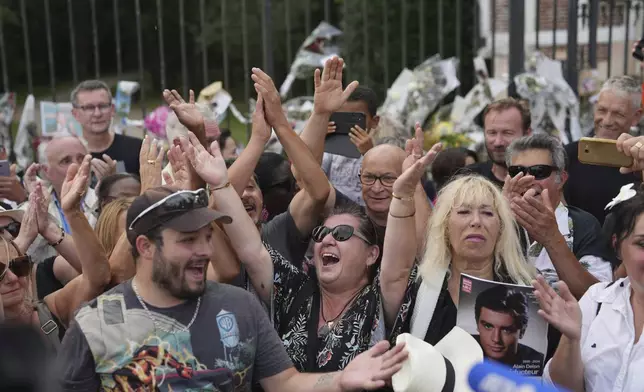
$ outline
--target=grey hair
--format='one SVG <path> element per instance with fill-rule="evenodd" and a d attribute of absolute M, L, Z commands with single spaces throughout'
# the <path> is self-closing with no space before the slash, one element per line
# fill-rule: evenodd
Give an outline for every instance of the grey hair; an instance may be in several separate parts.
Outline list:
<path fill-rule="evenodd" d="M 87 147 L 84 141 L 78 137 L 72 134 L 65 132 L 60 132 L 55 134 L 51 137 L 47 139 L 41 141 L 39 145 L 38 144 L 37 155 L 38 163 L 45 165 L 48 165 L 48 161 L 47 152 L 48 148 L 53 141 L 66 138 L 73 138 L 79 140 L 87 149 Z"/>
<path fill-rule="evenodd" d="M 518 153 L 530 150 L 545 150 L 549 151 L 551 157 L 552 163 L 557 169 L 559 173 L 565 170 L 567 165 L 567 159 L 565 150 L 560 140 L 548 134 L 539 132 L 519 138 L 512 142 L 506 151 L 506 165 L 511 167 L 512 159 Z"/>
<path fill-rule="evenodd" d="M 183 125 L 179 121 L 176 114 L 171 110 L 167 117 L 165 126 L 166 134 L 166 138 L 171 145 L 176 137 L 187 135 L 188 129 Z M 209 105 L 204 104 L 200 103 L 195 103 L 196 106 L 203 116 L 205 120 L 216 121 L 216 115 Z"/>
<path fill-rule="evenodd" d="M 70 95 L 70 99 L 71 103 L 75 106 L 78 104 L 77 97 L 80 92 L 102 90 L 106 90 L 110 99 L 110 103 L 112 100 L 112 96 L 111 91 L 108 85 L 104 82 L 100 80 L 86 80 L 77 85 L 73 90 Z"/>
<path fill-rule="evenodd" d="M 637 110 L 641 107 L 642 101 L 642 88 L 640 82 L 632 76 L 624 75 L 620 76 L 614 76 L 608 79 L 603 85 L 599 93 L 606 91 L 611 91 L 623 95 L 629 95 L 631 98 L 632 109 Z"/>

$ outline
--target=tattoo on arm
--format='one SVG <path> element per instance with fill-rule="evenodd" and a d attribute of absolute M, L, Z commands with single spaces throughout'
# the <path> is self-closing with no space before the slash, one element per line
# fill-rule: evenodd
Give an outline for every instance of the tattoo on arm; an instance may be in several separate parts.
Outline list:
<path fill-rule="evenodd" d="M 325 388 L 330 386 L 333 382 L 335 377 L 335 373 L 325 373 L 327 374 L 322 374 L 318 379 L 314 387 L 317 388 Z"/>

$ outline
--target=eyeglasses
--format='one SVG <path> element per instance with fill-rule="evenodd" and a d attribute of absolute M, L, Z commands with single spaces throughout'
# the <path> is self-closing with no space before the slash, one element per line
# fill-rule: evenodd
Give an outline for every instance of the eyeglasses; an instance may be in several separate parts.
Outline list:
<path fill-rule="evenodd" d="M 101 113 L 105 113 L 109 111 L 111 109 L 112 105 L 111 103 L 102 103 L 98 105 L 75 105 L 75 107 L 81 109 L 83 112 L 88 113 L 92 113 L 98 108 Z"/>
<path fill-rule="evenodd" d="M 389 175 L 378 176 L 371 174 L 364 174 L 360 173 L 359 177 L 361 184 L 369 186 L 375 184 L 375 182 L 379 180 L 382 185 L 386 187 L 391 187 L 397 179 L 397 177 Z"/>
<path fill-rule="evenodd" d="M 0 283 L 6 275 L 6 272 L 9 270 L 15 275 L 19 278 L 22 277 L 28 276 L 31 269 L 32 264 L 31 257 L 27 255 L 23 255 L 10 260 L 7 264 L 0 262 L 0 270 L 3 270 L 0 273 Z"/>
<path fill-rule="evenodd" d="M 5 231 L 9 233 L 13 238 L 17 237 L 20 231 L 21 225 L 19 222 L 14 221 L 5 226 L 0 227 L 0 231 Z"/>
<path fill-rule="evenodd" d="M 525 175 L 529 175 L 534 176 L 536 180 L 541 180 L 547 178 L 551 175 L 553 171 L 557 171 L 558 168 L 548 165 L 534 165 L 532 166 L 512 166 L 508 167 L 508 172 L 511 177 L 514 177 L 520 173 L 522 173 Z"/>
<path fill-rule="evenodd" d="M 319 226 L 314 229 L 312 233 L 312 239 L 316 242 L 321 242 L 329 233 L 336 241 L 343 242 L 349 240 L 353 236 L 359 238 L 371 246 L 371 243 L 366 237 L 355 231 L 353 227 L 349 225 L 338 225 L 337 227 L 331 228 L 324 226 Z"/>
<path fill-rule="evenodd" d="M 159 208 L 163 208 L 159 215 L 169 214 L 183 211 L 187 211 L 208 206 L 208 194 L 203 188 L 195 191 L 180 191 L 172 194 L 160 200 L 147 208 L 139 214 L 137 216 L 128 227 L 129 230 L 132 230 L 135 224 L 148 213 L 153 210 Z"/>

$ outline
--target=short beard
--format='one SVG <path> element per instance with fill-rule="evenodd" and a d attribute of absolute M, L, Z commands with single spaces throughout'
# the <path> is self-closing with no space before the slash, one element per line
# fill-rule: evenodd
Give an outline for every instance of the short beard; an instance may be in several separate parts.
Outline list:
<path fill-rule="evenodd" d="M 169 261 L 163 257 L 160 247 L 157 247 L 157 251 L 154 258 L 152 272 L 152 281 L 178 299 L 187 300 L 196 299 L 204 294 L 206 287 L 206 275 L 207 267 L 204 273 L 204 279 L 201 288 L 194 290 L 189 288 L 185 281 L 185 274 L 181 267 Z"/>
<path fill-rule="evenodd" d="M 493 162 L 493 163 L 502 167 L 507 168 L 507 165 L 504 159 L 500 161 L 495 160 L 492 153 L 488 150 L 487 151 L 489 160 Z"/>

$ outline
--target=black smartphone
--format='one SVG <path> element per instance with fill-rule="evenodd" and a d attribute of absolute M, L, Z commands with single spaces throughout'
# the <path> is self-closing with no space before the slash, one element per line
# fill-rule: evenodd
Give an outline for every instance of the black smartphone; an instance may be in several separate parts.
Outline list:
<path fill-rule="evenodd" d="M 639 40 L 632 54 L 632 56 L 636 59 L 641 62 L 644 61 L 644 54 L 643 50 L 644 46 L 644 38 L 640 40 Z"/>
<path fill-rule="evenodd" d="M 340 155 L 352 158 L 359 158 L 361 155 L 358 149 L 351 141 L 349 137 L 350 131 L 356 125 L 366 130 L 366 117 L 363 113 L 355 112 L 337 112 L 331 115 L 330 121 L 335 123 L 336 128 L 335 132 L 327 135 L 325 141 L 325 152 L 333 154 Z"/>

